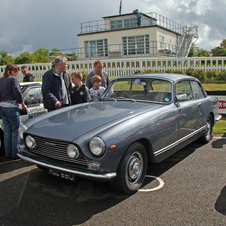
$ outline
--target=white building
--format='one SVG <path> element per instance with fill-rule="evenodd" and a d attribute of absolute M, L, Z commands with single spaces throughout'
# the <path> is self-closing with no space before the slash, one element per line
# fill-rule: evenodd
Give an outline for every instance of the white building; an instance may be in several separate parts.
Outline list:
<path fill-rule="evenodd" d="M 135 11 L 134 12 L 126 14 L 103 17 L 103 20 L 86 22 L 80 24 L 81 26 L 81 31 L 78 35 L 79 45 L 79 60 L 89 59 L 137 57 L 161 57 L 165 56 L 176 57 L 186 57 L 188 54 L 193 40 L 198 38 L 198 26 L 193 26 L 189 27 L 180 25 L 156 13 L 145 14 Z"/>

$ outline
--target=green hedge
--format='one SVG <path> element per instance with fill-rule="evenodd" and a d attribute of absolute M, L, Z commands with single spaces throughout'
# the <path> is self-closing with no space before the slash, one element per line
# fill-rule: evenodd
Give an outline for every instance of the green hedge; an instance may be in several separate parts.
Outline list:
<path fill-rule="evenodd" d="M 171 69 L 165 70 L 165 73 L 183 74 L 187 75 L 192 76 L 200 80 L 201 81 L 207 81 L 218 80 L 222 80 L 226 81 L 226 70 L 223 70 L 219 72 L 215 70 L 206 71 L 199 69 L 198 69 L 189 68 L 184 71 L 180 70 L 175 70 Z M 163 73 L 159 70 L 145 70 L 147 71 L 136 70 L 134 74 L 155 73 Z"/>

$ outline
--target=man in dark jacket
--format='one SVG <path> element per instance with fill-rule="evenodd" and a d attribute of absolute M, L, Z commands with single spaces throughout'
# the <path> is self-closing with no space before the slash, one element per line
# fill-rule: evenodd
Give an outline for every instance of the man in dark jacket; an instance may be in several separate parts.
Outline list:
<path fill-rule="evenodd" d="M 52 68 L 43 75 L 42 84 L 42 90 L 44 107 L 49 111 L 50 111 L 64 107 L 71 105 L 71 99 L 70 94 L 72 86 L 71 78 L 69 74 L 66 72 L 67 66 L 67 58 L 63 56 L 57 56 L 52 63 Z"/>
<path fill-rule="evenodd" d="M 21 69 L 22 74 L 24 75 L 23 82 L 34 82 L 34 76 L 32 74 L 28 73 L 28 71 L 27 66 L 22 66 Z"/>
<path fill-rule="evenodd" d="M 86 85 L 82 83 L 82 73 L 78 71 L 75 71 L 75 72 L 71 74 L 72 82 L 75 86 L 72 88 L 71 93 L 71 99 L 72 105 L 82 103 L 91 101 L 91 96 L 90 96 L 88 87 L 84 86 Z"/>

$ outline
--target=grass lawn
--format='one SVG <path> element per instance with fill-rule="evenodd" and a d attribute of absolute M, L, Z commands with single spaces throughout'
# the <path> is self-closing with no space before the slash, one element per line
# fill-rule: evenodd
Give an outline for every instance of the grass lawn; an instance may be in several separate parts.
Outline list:
<path fill-rule="evenodd" d="M 226 134 L 226 117 L 222 117 L 222 119 L 216 122 L 213 128 L 213 133 L 216 134 Z"/>
<path fill-rule="evenodd" d="M 207 91 L 226 91 L 226 84 L 221 84 L 211 83 L 207 84 L 209 83 L 202 83 L 203 88 Z"/>

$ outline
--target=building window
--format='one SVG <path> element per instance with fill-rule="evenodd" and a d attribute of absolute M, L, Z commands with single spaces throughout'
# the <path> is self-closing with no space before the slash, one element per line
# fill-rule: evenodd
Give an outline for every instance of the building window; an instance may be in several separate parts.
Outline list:
<path fill-rule="evenodd" d="M 111 23 L 111 30 L 120 29 L 122 29 L 122 20 L 112 20 Z"/>
<path fill-rule="evenodd" d="M 148 54 L 150 53 L 149 42 L 149 35 L 145 35 L 141 36 L 137 36 L 127 37 L 123 37 L 123 55 L 133 55 Z"/>
<path fill-rule="evenodd" d="M 108 44 L 107 39 L 102 39 L 104 40 L 85 41 L 85 57 L 88 58 L 104 57 L 108 56 Z"/>
<path fill-rule="evenodd" d="M 159 42 L 160 48 L 161 50 L 164 46 L 164 36 L 159 36 Z"/>
<path fill-rule="evenodd" d="M 136 18 L 132 17 L 134 18 L 130 18 L 124 19 L 124 28 L 127 28 L 136 27 Z"/>
<path fill-rule="evenodd" d="M 137 25 L 137 21 L 136 17 L 132 16 L 134 17 L 130 17 L 116 20 L 114 19 L 110 21 L 111 29 L 112 30 L 120 29 L 129 28 L 136 27 Z"/>

